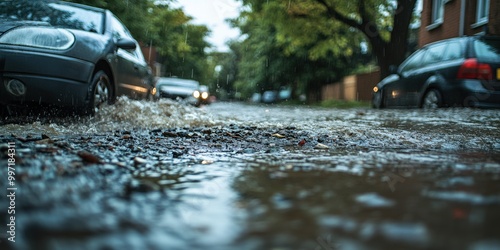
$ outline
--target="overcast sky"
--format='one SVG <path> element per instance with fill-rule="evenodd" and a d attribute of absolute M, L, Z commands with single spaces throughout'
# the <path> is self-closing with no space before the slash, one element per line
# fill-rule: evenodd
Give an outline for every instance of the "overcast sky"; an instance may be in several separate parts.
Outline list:
<path fill-rule="evenodd" d="M 172 5 L 175 7 L 181 7 L 187 15 L 193 17 L 193 24 L 205 24 L 211 31 L 211 36 L 206 40 L 213 45 L 217 51 L 228 51 L 229 49 L 225 43 L 229 40 L 239 37 L 239 30 L 230 28 L 230 27 L 224 19 L 237 17 L 239 14 L 239 10 L 241 3 L 234 0 L 178 0 Z"/>

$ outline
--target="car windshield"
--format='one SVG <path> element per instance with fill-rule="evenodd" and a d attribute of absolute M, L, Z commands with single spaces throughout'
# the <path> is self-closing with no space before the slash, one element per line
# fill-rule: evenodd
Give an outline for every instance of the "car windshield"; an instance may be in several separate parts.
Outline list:
<path fill-rule="evenodd" d="M 159 80 L 157 84 L 159 86 L 163 85 L 164 86 L 172 86 L 183 87 L 188 88 L 197 89 L 199 86 L 198 82 L 190 80 L 176 79 L 171 79 L 163 78 Z"/>
<path fill-rule="evenodd" d="M 478 59 L 483 60 L 481 61 L 495 62 L 499 62 L 500 60 L 500 40 L 496 39 L 482 39 L 484 40 L 479 40 L 475 41 L 474 46 Z"/>
<path fill-rule="evenodd" d="M 103 12 L 96 11 L 89 9 L 80 8 L 66 4 L 54 2 L 26 0 L 18 0 L 14 1 L 4 1 L 0 2 L 0 22 L 19 21 L 31 21 L 44 22 L 56 27 L 75 29 L 99 33 L 103 33 L 103 23 L 104 17 Z"/>

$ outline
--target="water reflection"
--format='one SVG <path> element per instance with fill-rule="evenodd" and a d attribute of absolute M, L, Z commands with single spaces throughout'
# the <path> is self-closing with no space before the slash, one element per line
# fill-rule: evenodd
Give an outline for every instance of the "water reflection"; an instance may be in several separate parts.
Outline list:
<path fill-rule="evenodd" d="M 494 239 L 495 223 L 499 221 L 500 202 L 499 165 L 495 163 L 471 163 L 472 158 L 455 158 L 460 164 L 445 163 L 441 155 L 425 154 L 417 161 L 412 160 L 406 161 L 403 172 L 398 157 L 399 153 L 377 153 L 382 163 L 374 163 L 370 158 L 370 151 L 355 155 L 334 155 L 309 158 L 306 163 L 282 161 L 270 165 L 262 162 L 247 168 L 234 180 L 232 186 L 238 194 L 237 206 L 248 214 L 244 227 L 245 231 L 239 238 L 238 244 L 247 245 L 260 249 L 269 249 L 275 247 L 291 249 L 425 249 L 432 246 L 441 249 L 464 249 L 471 243 Z M 387 173 L 405 173 L 412 172 L 398 183 L 394 192 L 384 180 Z M 363 171 L 354 170 L 361 162 Z M 325 244 L 339 248 L 325 248 Z M 470 185 L 481 181 L 481 185 Z M 316 167 L 308 167 L 309 163 Z"/>

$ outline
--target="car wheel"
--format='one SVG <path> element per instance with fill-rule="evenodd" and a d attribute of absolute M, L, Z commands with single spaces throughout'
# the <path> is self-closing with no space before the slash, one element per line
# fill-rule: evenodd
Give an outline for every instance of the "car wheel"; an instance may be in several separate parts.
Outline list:
<path fill-rule="evenodd" d="M 87 113 L 92 115 L 96 113 L 101 108 L 103 104 L 112 104 L 112 90 L 110 81 L 108 75 L 103 71 L 98 71 L 93 77 L 90 89 L 89 103 L 87 109 Z"/>
<path fill-rule="evenodd" d="M 427 109 L 433 109 L 440 108 L 442 105 L 442 100 L 441 95 L 438 90 L 434 89 L 430 89 L 424 96 L 422 103 L 422 108 Z"/>
<path fill-rule="evenodd" d="M 0 117 L 2 118 L 7 117 L 9 113 L 6 105 L 0 105 Z"/>
<path fill-rule="evenodd" d="M 372 107 L 378 109 L 384 108 L 383 101 L 383 97 L 382 90 L 379 91 L 375 93 L 374 94 L 372 102 Z"/>

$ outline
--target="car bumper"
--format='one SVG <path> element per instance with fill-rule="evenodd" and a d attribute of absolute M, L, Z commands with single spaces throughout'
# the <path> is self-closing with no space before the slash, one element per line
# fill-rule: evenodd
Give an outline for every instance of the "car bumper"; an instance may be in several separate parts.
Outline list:
<path fill-rule="evenodd" d="M 83 106 L 86 102 L 88 91 L 88 83 L 95 65 L 89 62 L 65 56 L 39 52 L 0 47 L 0 103 L 6 105 L 28 105 L 33 104 L 44 105 L 69 106 Z M 25 89 L 24 93 L 16 95 L 7 90 L 7 85 L 12 80 L 18 80 L 24 85 Z"/>
<path fill-rule="evenodd" d="M 479 80 L 461 80 L 451 84 L 451 88 L 443 91 L 445 94 L 445 103 L 449 106 L 466 106 L 473 107 L 496 108 L 500 108 L 500 83 L 493 83 L 498 86 L 487 85 Z M 447 95 L 446 93 L 451 93 Z"/>

